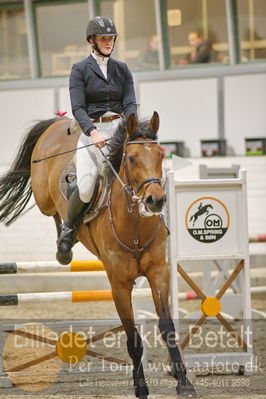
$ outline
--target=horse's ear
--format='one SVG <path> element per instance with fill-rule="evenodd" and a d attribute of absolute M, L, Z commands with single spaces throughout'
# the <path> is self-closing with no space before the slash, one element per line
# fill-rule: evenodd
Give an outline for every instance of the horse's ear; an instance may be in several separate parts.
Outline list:
<path fill-rule="evenodd" d="M 133 132 L 135 132 L 137 130 L 138 126 L 138 121 L 135 113 L 133 113 L 128 117 L 127 122 L 127 131 L 129 136 L 131 136 Z"/>
<path fill-rule="evenodd" d="M 159 128 L 159 115 L 155 110 L 153 114 L 153 115 L 149 123 L 149 129 L 150 129 L 156 134 Z"/>

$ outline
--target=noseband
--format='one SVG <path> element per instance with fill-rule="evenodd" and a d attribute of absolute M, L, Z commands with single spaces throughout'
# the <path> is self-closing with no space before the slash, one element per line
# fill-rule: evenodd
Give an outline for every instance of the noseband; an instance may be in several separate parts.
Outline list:
<path fill-rule="evenodd" d="M 145 179 L 137 188 L 135 192 L 137 195 L 138 193 L 145 184 L 150 183 L 159 183 L 157 184 L 161 185 L 161 180 L 157 178 L 147 178 L 149 179 Z"/>

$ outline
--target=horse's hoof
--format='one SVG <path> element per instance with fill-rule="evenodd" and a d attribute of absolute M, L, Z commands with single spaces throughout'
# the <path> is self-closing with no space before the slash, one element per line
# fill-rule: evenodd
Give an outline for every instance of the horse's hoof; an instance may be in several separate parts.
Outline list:
<path fill-rule="evenodd" d="M 71 262 L 73 257 L 73 253 L 71 249 L 69 252 L 65 252 L 57 251 L 56 256 L 57 261 L 61 264 L 66 265 L 67 265 Z"/>
<path fill-rule="evenodd" d="M 149 391 L 148 386 L 146 384 L 145 380 L 141 380 L 139 385 L 135 386 L 135 396 L 139 399 L 148 399 Z"/>
<path fill-rule="evenodd" d="M 193 386 L 194 385 L 186 385 L 180 386 L 179 384 L 176 388 L 177 394 L 178 395 L 182 397 L 196 397 L 197 395 L 197 393 Z"/>
<path fill-rule="evenodd" d="M 65 253 L 67 254 L 71 251 L 72 245 L 73 247 L 72 243 L 67 241 L 67 242 L 62 241 L 59 245 L 58 243 L 58 252 Z"/>

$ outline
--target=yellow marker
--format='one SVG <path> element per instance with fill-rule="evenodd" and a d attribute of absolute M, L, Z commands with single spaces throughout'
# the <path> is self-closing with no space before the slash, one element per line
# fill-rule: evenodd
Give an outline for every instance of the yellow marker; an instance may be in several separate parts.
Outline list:
<path fill-rule="evenodd" d="M 81 302 L 100 301 L 110 301 L 113 299 L 111 290 L 97 290 L 95 291 L 73 291 L 72 294 L 72 302 Z"/>
<path fill-rule="evenodd" d="M 202 302 L 201 307 L 202 312 L 206 314 L 204 315 L 211 316 L 216 316 L 220 313 L 221 309 L 221 302 L 215 297 L 208 297 Z"/>
<path fill-rule="evenodd" d="M 90 260 L 86 261 L 84 260 L 80 260 L 78 261 L 72 261 L 70 267 L 70 271 L 73 272 L 92 271 L 104 271 L 105 269 L 102 262 L 98 260 Z"/>
<path fill-rule="evenodd" d="M 72 364 L 78 363 L 85 355 L 87 350 L 87 346 L 86 339 L 83 335 L 79 333 L 69 332 L 65 332 L 60 336 L 56 346 L 56 349 L 58 357 L 65 362 Z"/>

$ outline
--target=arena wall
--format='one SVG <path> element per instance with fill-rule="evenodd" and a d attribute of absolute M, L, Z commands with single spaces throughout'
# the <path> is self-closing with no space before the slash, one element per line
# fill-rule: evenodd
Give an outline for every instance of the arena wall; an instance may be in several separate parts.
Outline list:
<path fill-rule="evenodd" d="M 162 79 L 141 79 L 135 75 L 136 89 L 139 105 L 139 115 L 144 116 L 150 115 L 156 109 L 159 113 L 161 118 L 160 139 L 168 141 L 184 141 L 187 148 L 188 155 L 194 157 L 200 157 L 200 139 L 216 139 L 224 135 L 228 142 L 229 150 L 228 155 L 244 155 L 244 137 L 266 136 L 266 115 L 265 111 L 266 95 L 266 73 L 249 74 L 195 78 L 180 79 L 176 78 Z M 57 109 L 68 111 L 68 115 L 72 116 L 67 83 L 67 79 L 63 79 L 61 85 L 55 85 L 52 81 L 42 82 L 38 88 L 38 81 L 33 88 L 25 82 L 22 88 L 0 90 L 0 98 L 2 141 L 0 163 L 10 163 L 21 138 L 26 130 L 34 120 L 52 117 Z"/>

